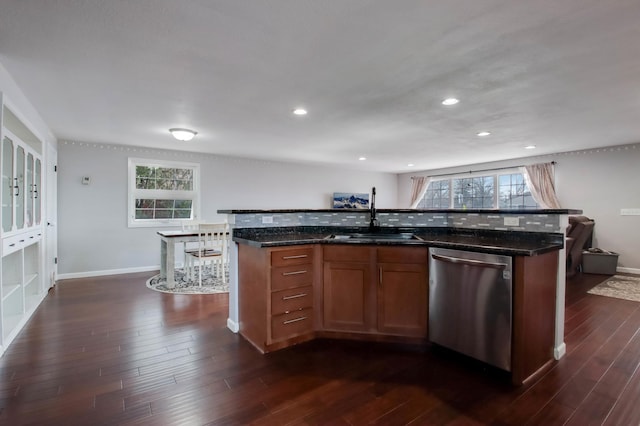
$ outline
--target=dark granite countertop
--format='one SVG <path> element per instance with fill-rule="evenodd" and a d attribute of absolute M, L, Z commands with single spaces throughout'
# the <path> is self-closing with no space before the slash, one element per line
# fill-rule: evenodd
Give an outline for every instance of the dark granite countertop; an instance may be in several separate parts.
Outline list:
<path fill-rule="evenodd" d="M 368 240 L 345 238 L 331 238 L 331 236 L 343 236 L 355 233 L 369 233 L 369 228 L 325 227 L 278 227 L 276 228 L 242 228 L 233 230 L 233 240 L 240 244 L 245 244 L 257 247 L 274 247 L 290 245 L 315 244 L 389 245 L 420 246 L 435 247 L 484 252 L 498 254 L 521 256 L 533 256 L 564 248 L 564 235 L 559 233 L 547 233 L 508 231 L 476 230 L 453 228 L 381 228 L 377 231 L 383 238 L 376 240 Z M 418 238 L 404 240 L 396 239 L 385 239 L 391 234 L 412 234 Z"/>

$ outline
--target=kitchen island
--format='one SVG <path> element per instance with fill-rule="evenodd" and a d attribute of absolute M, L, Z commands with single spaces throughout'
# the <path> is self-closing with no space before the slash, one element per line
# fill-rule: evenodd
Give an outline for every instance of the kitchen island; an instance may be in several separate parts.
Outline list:
<path fill-rule="evenodd" d="M 514 260 L 512 381 L 520 385 L 561 355 L 565 344 L 557 345 L 558 299 L 564 304 L 564 288 L 559 291 L 558 281 L 561 273 L 564 287 L 564 246 L 563 217 L 578 211 L 477 212 L 467 211 L 462 218 L 459 211 L 424 212 L 416 211 L 380 210 L 380 227 L 372 230 L 367 227 L 366 211 L 303 210 L 289 211 L 226 211 L 234 228 L 235 260 L 231 281 L 235 280 L 238 322 L 232 320 L 231 293 L 229 327 L 238 331 L 261 351 L 266 352 L 318 337 L 361 339 L 424 344 L 428 342 L 427 312 L 428 290 L 428 248 L 433 247 L 453 248 L 512 256 Z M 337 217 L 338 223 L 316 223 L 309 227 L 309 221 L 326 222 Z M 521 225 L 515 229 L 503 228 L 506 222 Z M 299 222 L 286 227 L 293 214 Z M 517 219 L 505 220 L 502 215 L 517 215 Z M 484 221 L 498 224 L 489 230 Z"/>

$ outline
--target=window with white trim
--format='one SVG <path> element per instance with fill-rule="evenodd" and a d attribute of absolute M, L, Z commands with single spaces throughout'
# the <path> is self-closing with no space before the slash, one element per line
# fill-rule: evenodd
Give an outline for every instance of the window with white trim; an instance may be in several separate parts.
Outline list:
<path fill-rule="evenodd" d="M 539 208 L 538 204 L 533 198 L 522 173 L 516 169 L 503 171 L 502 173 L 476 175 L 472 176 L 467 175 L 453 176 L 441 179 L 433 179 L 430 183 L 423 198 L 417 205 L 416 209 L 532 209 Z"/>
<path fill-rule="evenodd" d="M 200 166 L 196 163 L 190 163 L 156 160 L 129 158 L 128 167 L 128 226 L 133 227 L 147 227 L 178 226 L 182 221 L 195 219 L 199 218 L 200 194 Z"/>

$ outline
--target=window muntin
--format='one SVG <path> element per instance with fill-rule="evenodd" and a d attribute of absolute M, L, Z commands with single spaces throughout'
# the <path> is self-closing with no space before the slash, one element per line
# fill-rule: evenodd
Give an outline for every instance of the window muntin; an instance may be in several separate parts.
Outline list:
<path fill-rule="evenodd" d="M 439 181 L 432 181 L 427 189 L 425 195 L 417 207 L 420 209 L 446 209 L 450 207 L 450 180 L 441 180 Z"/>
<path fill-rule="evenodd" d="M 195 163 L 183 163 L 159 160 L 129 159 L 129 226 L 135 227 L 150 226 L 176 226 L 180 221 L 196 219 L 199 215 L 199 165 Z"/>
<path fill-rule="evenodd" d="M 519 173 L 499 175 L 499 209 L 506 209 L 537 208 L 538 204 L 533 198 L 527 186 L 523 175 Z"/>
<path fill-rule="evenodd" d="M 493 207 L 494 190 L 494 178 L 489 176 L 477 177 L 470 178 L 452 179 L 453 185 L 453 208 L 460 209 L 470 208 L 477 209 L 487 208 L 488 209 Z"/>
<path fill-rule="evenodd" d="M 417 205 L 416 209 L 446 209 L 450 208 L 459 209 L 517 209 L 538 208 L 539 206 L 533 198 L 527 186 L 523 175 L 515 169 L 510 172 L 488 175 L 466 176 L 454 176 L 448 179 L 432 180 L 429 185 L 422 200 Z"/>

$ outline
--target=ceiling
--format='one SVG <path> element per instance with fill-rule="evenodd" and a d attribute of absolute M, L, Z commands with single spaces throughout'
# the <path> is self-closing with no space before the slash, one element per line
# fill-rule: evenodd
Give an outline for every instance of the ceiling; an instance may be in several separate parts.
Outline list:
<path fill-rule="evenodd" d="M 82 0 L 0 1 L 0 60 L 59 140 L 131 145 L 292 162 L 333 165 L 365 171 L 405 172 L 640 142 L 640 0 L 467 0 L 427 1 L 351 0 L 329 1 L 307 0 L 145 0 L 127 1 Z M 172 127 L 194 128 L 199 134 L 190 142 L 176 142 L 167 131 Z M 440 102 L 449 96 L 461 99 L 457 105 L 445 107 Z M 307 116 L 292 115 L 295 107 L 307 108 Z M 483 129 L 492 133 L 486 138 L 476 136 Z"/>

